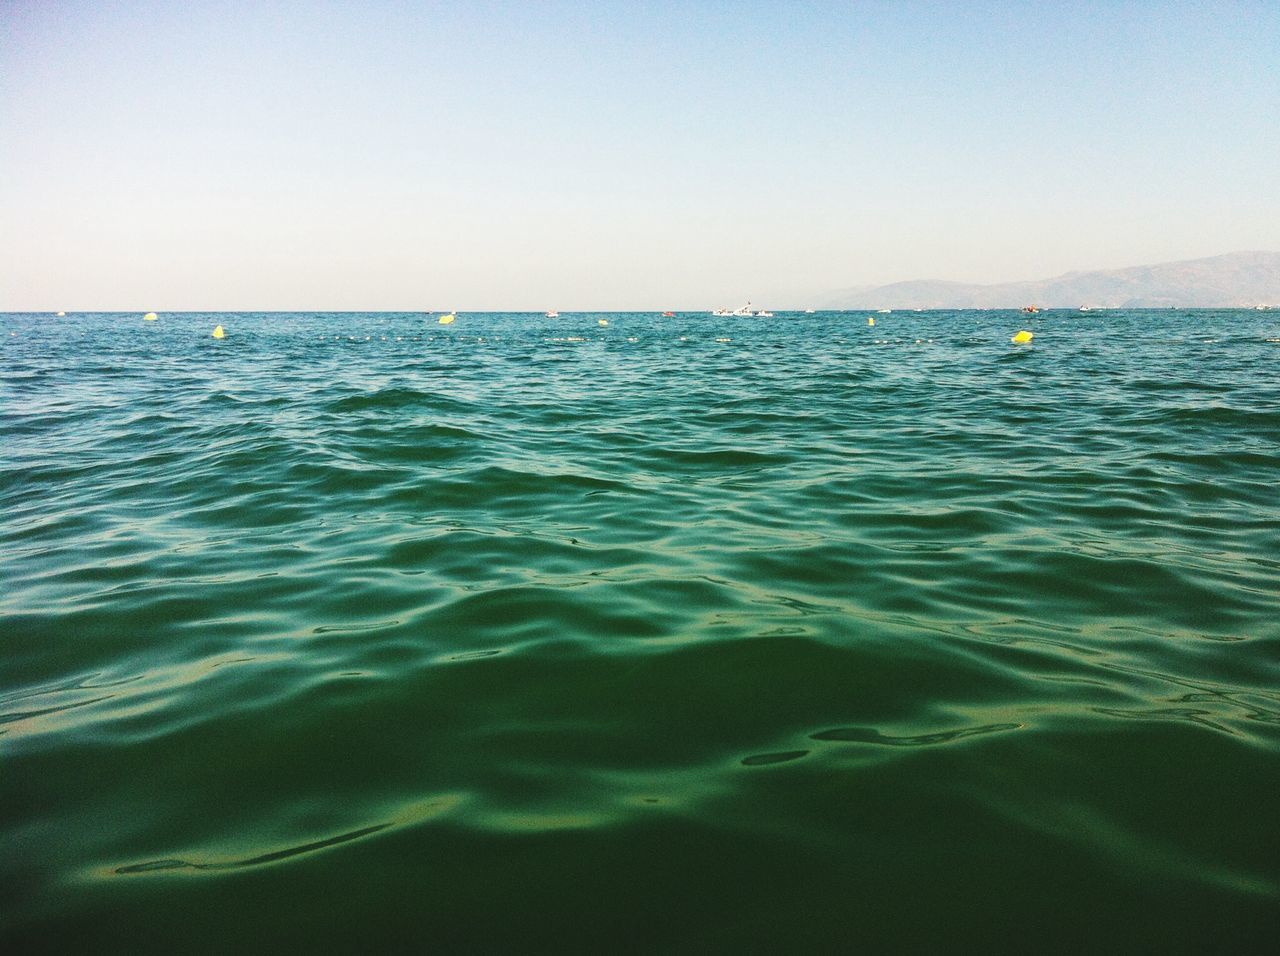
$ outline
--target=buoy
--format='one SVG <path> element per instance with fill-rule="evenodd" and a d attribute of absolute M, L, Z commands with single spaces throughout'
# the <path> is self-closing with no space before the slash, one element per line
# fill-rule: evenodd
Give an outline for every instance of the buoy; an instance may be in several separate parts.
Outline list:
<path fill-rule="evenodd" d="M 223 338 L 225 334 L 223 327 L 219 325 L 215 327 L 212 333 L 212 337 L 219 339 Z"/>
<path fill-rule="evenodd" d="M 1011 342 L 1021 344 L 1023 344 L 1031 342 L 1033 338 L 1033 333 L 1026 330 L 1020 330 L 1011 338 Z"/>
<path fill-rule="evenodd" d="M 873 327 L 876 323 L 874 317 L 869 316 L 867 320 L 867 325 Z"/>
<path fill-rule="evenodd" d="M 145 321 L 157 321 L 157 314 L 153 312 L 148 312 L 143 317 Z"/>
<path fill-rule="evenodd" d="M 609 324 L 608 320 L 604 319 L 598 319 L 598 325 L 603 327 L 604 326 L 608 326 Z"/>
<path fill-rule="evenodd" d="M 454 322 L 456 318 L 455 313 L 450 313 L 441 316 L 438 320 L 438 323 L 446 325 Z"/>

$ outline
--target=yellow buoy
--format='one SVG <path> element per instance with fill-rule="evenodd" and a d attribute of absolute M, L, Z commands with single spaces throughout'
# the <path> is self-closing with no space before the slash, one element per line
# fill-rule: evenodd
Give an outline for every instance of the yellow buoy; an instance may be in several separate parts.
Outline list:
<path fill-rule="evenodd" d="M 874 317 L 869 316 L 867 320 L 867 325 L 873 327 L 876 323 Z"/>
<path fill-rule="evenodd" d="M 157 314 L 153 312 L 148 312 L 143 317 L 145 321 L 153 321 L 157 320 Z"/>
<path fill-rule="evenodd" d="M 608 320 L 604 319 L 598 319 L 598 326 L 608 326 L 609 324 Z"/>
<path fill-rule="evenodd" d="M 212 337 L 220 339 L 224 337 L 225 333 L 223 327 L 219 325 L 215 327 L 212 333 Z"/>
<path fill-rule="evenodd" d="M 440 316 L 437 323 L 445 325 L 453 323 L 455 321 L 456 317 L 455 313 L 451 313 Z"/>
<path fill-rule="evenodd" d="M 1023 344 L 1031 342 L 1033 338 L 1033 333 L 1026 330 L 1020 330 L 1010 339 L 1014 343 Z"/>

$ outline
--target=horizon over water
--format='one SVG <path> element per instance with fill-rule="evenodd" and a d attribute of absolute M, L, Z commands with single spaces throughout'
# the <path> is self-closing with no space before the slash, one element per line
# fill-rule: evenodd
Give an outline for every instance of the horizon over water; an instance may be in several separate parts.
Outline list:
<path fill-rule="evenodd" d="M 424 313 L 135 313 L 0 313 L 0 488 L 0 886 L 0 947 L 9 952 L 270 950 L 289 943 L 339 951 L 773 951 L 896 950 L 1262 952 L 1280 933 L 1280 481 L 1280 310 L 913 311 L 776 312 L 773 319 L 642 313 L 462 313 L 447 327 Z"/>

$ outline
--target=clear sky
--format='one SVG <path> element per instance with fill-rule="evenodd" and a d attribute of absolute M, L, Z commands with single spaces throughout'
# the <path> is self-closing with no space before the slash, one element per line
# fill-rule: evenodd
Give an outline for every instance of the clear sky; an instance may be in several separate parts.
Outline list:
<path fill-rule="evenodd" d="M 1280 0 L 1176 2 L 614 2 L 273 2 L 0 0 L 0 309 L 642 309 L 756 305 L 797 308 L 830 289 L 918 278 L 995 282 L 1280 246 Z"/>

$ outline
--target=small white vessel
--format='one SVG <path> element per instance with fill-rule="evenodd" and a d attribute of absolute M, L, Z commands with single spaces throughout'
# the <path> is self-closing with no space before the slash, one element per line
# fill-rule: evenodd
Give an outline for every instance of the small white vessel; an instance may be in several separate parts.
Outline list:
<path fill-rule="evenodd" d="M 545 317 L 550 318 L 558 318 L 560 314 L 555 310 L 550 310 L 545 313 Z"/>
<path fill-rule="evenodd" d="M 760 310 L 754 314 L 758 317 L 774 317 L 774 313 L 770 312 L 766 310 Z"/>

